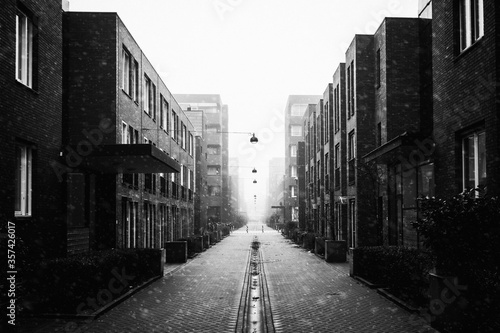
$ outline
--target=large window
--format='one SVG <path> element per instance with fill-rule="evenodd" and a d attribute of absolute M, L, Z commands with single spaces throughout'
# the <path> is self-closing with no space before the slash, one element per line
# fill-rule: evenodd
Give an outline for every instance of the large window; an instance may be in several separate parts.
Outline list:
<path fill-rule="evenodd" d="M 16 79 L 28 87 L 32 87 L 33 81 L 33 30 L 33 22 L 25 13 L 18 11 L 16 15 Z"/>
<path fill-rule="evenodd" d="M 124 48 L 122 50 L 122 87 L 123 91 L 129 95 L 131 95 L 131 69 L 130 62 L 131 56 L 129 52 Z"/>
<path fill-rule="evenodd" d="M 16 170 L 15 185 L 16 183 L 15 192 L 15 216 L 30 216 L 32 212 L 32 150 L 28 146 L 20 144 L 16 146 Z"/>
<path fill-rule="evenodd" d="M 486 186 L 487 175 L 486 172 L 486 160 L 485 131 L 478 131 L 465 136 L 462 140 L 462 154 L 463 176 L 463 188 L 468 189 Z"/>
<path fill-rule="evenodd" d="M 480 38 L 484 35 L 484 19 L 483 0 L 459 0 L 459 5 L 460 37 L 460 51 L 464 50 L 470 46 Z"/>
<path fill-rule="evenodd" d="M 350 66 L 347 69 L 347 111 L 348 119 L 349 119 L 353 116 L 355 112 L 354 103 L 354 61 L 352 61 Z"/>
<path fill-rule="evenodd" d="M 293 104 L 291 107 L 291 116 L 303 116 L 305 111 L 306 110 L 308 105 L 306 104 Z"/>
<path fill-rule="evenodd" d="M 207 153 L 211 155 L 220 155 L 220 145 L 208 145 L 207 148 Z"/>
<path fill-rule="evenodd" d="M 334 103 L 335 123 L 335 133 L 337 133 L 340 129 L 340 86 L 338 83 L 334 92 Z"/>
<path fill-rule="evenodd" d="M 302 126 L 298 125 L 291 125 L 290 129 L 291 131 L 291 136 L 302 136 Z"/>
<path fill-rule="evenodd" d="M 163 95 L 161 95 L 160 118 L 160 127 L 166 131 L 168 132 L 168 128 L 169 122 L 168 120 L 169 116 L 169 105 Z"/>
<path fill-rule="evenodd" d="M 220 166 L 210 165 L 207 168 L 207 174 L 210 175 L 220 175 Z"/>

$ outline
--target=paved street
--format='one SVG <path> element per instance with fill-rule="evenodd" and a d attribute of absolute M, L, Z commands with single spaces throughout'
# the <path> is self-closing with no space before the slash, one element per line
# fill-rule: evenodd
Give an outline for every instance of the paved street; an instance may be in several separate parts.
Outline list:
<path fill-rule="evenodd" d="M 261 225 L 250 225 L 249 232 L 242 228 L 176 270 L 137 293 L 93 322 L 56 322 L 41 324 L 36 332 L 235 332 L 245 272 L 247 267 L 251 241 L 257 235 L 261 243 L 262 257 L 268 284 L 273 318 L 276 332 L 428 332 L 419 318 L 417 322 L 405 311 L 348 276 L 348 264 L 329 264 L 285 239 L 276 231 L 268 228 L 262 233 Z"/>

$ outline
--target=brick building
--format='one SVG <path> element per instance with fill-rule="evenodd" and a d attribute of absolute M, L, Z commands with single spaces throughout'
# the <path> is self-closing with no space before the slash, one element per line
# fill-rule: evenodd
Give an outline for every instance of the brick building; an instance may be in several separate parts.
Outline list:
<path fill-rule="evenodd" d="M 303 140 L 303 125 L 302 118 L 307 108 L 308 104 L 312 103 L 316 104 L 322 97 L 318 95 L 289 95 L 285 109 L 285 176 L 283 185 L 284 191 L 283 203 L 284 207 L 284 213 L 285 223 L 290 221 L 299 223 L 298 185 L 297 162 L 297 154 L 298 142 Z"/>
<path fill-rule="evenodd" d="M 207 222 L 212 224 L 221 223 L 230 223 L 230 202 L 228 152 L 228 107 L 222 103 L 220 95 L 214 94 L 176 94 L 175 97 L 184 110 L 203 110 L 206 116 L 206 132 L 205 139 L 207 147 L 206 153 L 207 155 L 207 196 L 202 198 L 202 202 L 207 208 Z"/>
<path fill-rule="evenodd" d="M 334 226 L 333 235 L 335 240 L 347 240 L 347 211 L 346 207 L 347 197 L 347 165 L 346 142 L 346 102 L 345 63 L 340 63 L 333 75 L 333 96 L 331 120 L 332 125 L 331 128 L 333 140 L 331 148 L 330 161 L 333 176 L 331 181 L 334 210 L 333 216 Z"/>
<path fill-rule="evenodd" d="M 375 134 L 372 139 L 374 149 L 363 157 L 363 162 L 372 184 L 372 215 L 376 217 L 374 231 L 377 237 L 376 244 L 408 246 L 413 247 L 419 246 L 419 236 L 411 224 L 418 216 L 418 196 L 434 195 L 434 168 L 431 154 L 420 150 L 421 146 L 428 146 L 432 132 L 432 97 L 431 20 L 414 18 L 386 18 L 374 35 L 375 73 L 375 113 L 371 126 Z"/>
<path fill-rule="evenodd" d="M 436 190 L 436 195 L 447 196 L 461 192 L 463 189 L 481 187 L 486 189 L 489 194 L 500 194 L 500 120 L 499 115 L 500 87 L 499 83 L 500 36 L 498 28 L 500 20 L 500 4 L 493 0 L 465 0 L 455 1 L 432 1 L 433 59 L 434 127 Z"/>
<path fill-rule="evenodd" d="M 0 58 L 2 62 L 0 69 L 0 84 L 2 88 L 2 97 L 0 101 L 0 119 L 4 127 L 0 134 L 0 167 L 2 171 L 0 175 L 0 218 L 3 233 L 8 221 L 15 223 L 17 246 L 32 250 L 29 255 L 46 256 L 54 256 L 64 253 L 66 245 L 66 230 L 63 201 L 63 187 L 52 167 L 52 163 L 58 160 L 62 142 L 63 50 L 62 20 L 63 10 L 60 1 L 36 0 L 16 1 L 2 1 L 2 9 L 0 13 Z M 20 243 L 21 238 L 25 244 Z"/>
<path fill-rule="evenodd" d="M 194 128 L 168 89 L 116 13 L 86 13 L 66 12 L 64 16 L 64 121 L 62 165 L 59 176 L 67 182 L 67 197 L 68 253 L 74 253 L 90 249 L 109 248 L 145 247 L 158 248 L 165 242 L 193 235 L 194 198 Z"/>

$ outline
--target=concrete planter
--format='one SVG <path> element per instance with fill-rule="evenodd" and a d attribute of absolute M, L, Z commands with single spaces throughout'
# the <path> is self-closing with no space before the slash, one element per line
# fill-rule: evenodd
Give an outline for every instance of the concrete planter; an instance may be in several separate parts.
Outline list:
<path fill-rule="evenodd" d="M 165 261 L 167 263 L 183 263 L 187 262 L 188 256 L 188 246 L 186 241 L 174 241 L 170 242 L 165 242 L 165 254 L 166 252 Z"/>
<path fill-rule="evenodd" d="M 347 245 L 346 241 L 325 240 L 325 260 L 328 262 L 346 262 L 347 258 L 346 253 L 347 255 Z"/>

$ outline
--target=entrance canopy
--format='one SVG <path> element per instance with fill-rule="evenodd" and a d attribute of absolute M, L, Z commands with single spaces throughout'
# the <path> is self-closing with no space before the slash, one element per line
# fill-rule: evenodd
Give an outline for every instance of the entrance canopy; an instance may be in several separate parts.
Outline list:
<path fill-rule="evenodd" d="M 104 145 L 92 146 L 93 150 L 84 156 L 75 156 L 81 158 L 81 166 L 98 173 L 108 173 L 112 174 L 121 173 L 180 173 L 180 165 L 166 153 L 151 144 L 113 144 L 111 145 Z M 75 148 L 71 153 L 78 154 Z"/>

